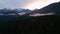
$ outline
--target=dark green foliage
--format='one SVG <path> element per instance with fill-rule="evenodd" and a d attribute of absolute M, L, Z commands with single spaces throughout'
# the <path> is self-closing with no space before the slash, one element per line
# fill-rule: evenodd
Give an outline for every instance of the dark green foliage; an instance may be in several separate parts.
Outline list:
<path fill-rule="evenodd" d="M 60 30 L 60 26 L 59 28 L 60 24 L 60 16 L 49 15 L 49 17 L 47 14 L 46 16 L 34 17 L 27 18 L 22 20 L 21 21 L 19 17 L 19 20 L 8 21 L 11 23 L 10 25 L 14 23 L 15 23 L 15 25 L 11 25 L 17 28 L 16 29 L 14 28 L 15 29 L 17 34 L 58 34 Z"/>

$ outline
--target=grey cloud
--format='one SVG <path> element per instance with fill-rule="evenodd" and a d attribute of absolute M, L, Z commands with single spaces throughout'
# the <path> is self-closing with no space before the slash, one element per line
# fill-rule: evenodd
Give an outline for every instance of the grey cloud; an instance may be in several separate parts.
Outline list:
<path fill-rule="evenodd" d="M 30 2 L 32 2 L 32 0 L 0 0 L 0 8 L 12 8 L 21 7 L 25 5 Z"/>

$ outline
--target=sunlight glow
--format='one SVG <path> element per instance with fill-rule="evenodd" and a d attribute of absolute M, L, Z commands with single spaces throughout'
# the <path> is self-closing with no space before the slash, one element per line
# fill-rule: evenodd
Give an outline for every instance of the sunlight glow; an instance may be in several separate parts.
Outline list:
<path fill-rule="evenodd" d="M 26 9 L 31 9 L 32 10 L 38 8 L 36 9 L 40 9 L 52 3 L 60 1 L 60 0 L 37 0 L 35 1 L 34 1 L 30 3 L 29 2 L 26 6 L 22 7 Z"/>

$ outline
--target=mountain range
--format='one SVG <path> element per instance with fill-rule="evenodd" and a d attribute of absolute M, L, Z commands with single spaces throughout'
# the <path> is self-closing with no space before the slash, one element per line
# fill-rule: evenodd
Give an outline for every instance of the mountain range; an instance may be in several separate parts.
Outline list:
<path fill-rule="evenodd" d="M 0 9 L 0 17 L 1 19 L 0 20 L 4 21 L 2 20 L 6 19 L 7 22 L 7 19 L 11 19 L 10 20 L 20 17 L 21 19 L 24 18 L 24 19 L 32 17 L 30 16 L 31 14 L 33 18 L 33 16 L 38 16 L 45 15 L 49 14 L 47 15 L 51 14 L 51 16 L 53 12 L 54 14 L 59 16 L 60 14 L 60 2 L 56 2 L 58 3 L 53 3 L 41 9 L 37 9 L 33 10 L 25 9 L 19 8 L 21 9 L 12 9 L 14 10 L 3 8 L 5 9 Z M 13 15 L 11 15 L 12 13 Z M 3 14 L 4 14 L 4 15 L 3 16 Z M 7 16 L 7 14 L 8 14 L 8 15 Z M 14 15 L 14 14 L 15 14 L 16 15 Z M 6 18 L 5 19 L 5 17 L 6 17 Z"/>
<path fill-rule="evenodd" d="M 0 9 L 0 14 L 4 14 L 4 15 L 0 15 L 0 31 L 2 32 L 0 34 L 2 33 L 6 33 L 7 34 L 7 31 L 9 34 L 15 34 L 18 33 L 18 34 L 45 34 L 46 33 L 46 34 L 51 34 L 52 33 L 52 34 L 58 34 L 59 31 L 60 31 L 60 28 L 59 27 L 60 27 L 60 24 L 59 23 L 60 23 L 60 20 L 59 19 L 60 19 L 60 2 L 57 2 L 57 3 L 53 3 L 41 9 L 29 10 L 29 9 L 14 9 L 14 10 L 11 10 L 11 9 L 6 9 L 5 7 L 4 9 Z M 16 15 L 11 15 L 11 14 L 15 13 Z M 32 17 L 28 15 L 33 15 Z M 36 16 L 37 15 L 37 17 L 33 17 L 33 16 Z M 10 14 L 10 15 L 7 15 L 7 14 Z M 14 31 L 17 30 L 17 32 Z M 54 15 L 52 13 L 54 13 Z M 42 14 L 43 16 L 41 16 Z M 18 14 L 18 13 L 20 13 Z M 49 14 L 47 15 L 47 14 Z M 57 22 L 55 23 L 55 22 Z M 15 28 L 17 28 L 15 29 Z M 27 33 L 27 32 L 29 32 Z M 19 14 L 20 14 L 20 15 Z M 50 14 L 50 15 L 49 15 Z M 33 31 L 32 30 L 33 30 Z M 49 33 L 48 32 L 49 32 Z"/>
<path fill-rule="evenodd" d="M 18 15 L 20 15 L 18 13 L 22 14 L 23 13 L 25 12 L 25 14 L 29 14 L 36 13 L 44 14 L 49 13 L 53 13 L 57 14 L 60 13 L 60 2 L 55 2 L 57 3 L 53 3 L 47 6 L 42 8 L 43 9 L 36 9 L 32 10 L 26 9 L 19 8 L 21 9 L 16 9 L 10 10 L 12 9 L 7 9 L 5 8 L 0 10 L 0 14 L 10 14 L 14 13 Z"/>

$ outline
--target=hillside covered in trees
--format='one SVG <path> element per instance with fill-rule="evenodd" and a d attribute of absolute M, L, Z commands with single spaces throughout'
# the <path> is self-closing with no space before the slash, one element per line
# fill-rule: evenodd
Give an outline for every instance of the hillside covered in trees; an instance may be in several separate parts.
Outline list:
<path fill-rule="evenodd" d="M 41 9 L 36 10 L 36 12 L 33 11 L 32 13 L 32 11 L 28 13 L 28 11 L 31 11 L 29 10 L 25 10 L 22 12 L 25 12 L 26 11 L 27 13 L 23 15 L 22 16 L 18 14 L 15 12 L 15 10 L 11 13 L 14 13 L 18 15 L 13 15 L 15 16 L 11 15 L 0 15 L 0 32 L 1 30 L 0 34 L 5 34 L 3 33 L 10 34 L 59 34 L 60 28 L 60 2 L 56 2 L 58 3 L 54 3 L 47 6 Z M 51 13 L 55 13 L 51 15 L 46 15 L 40 16 L 40 15 L 33 17 L 35 16 L 28 16 L 31 14 L 35 13 L 33 14 L 39 13 L 44 14 Z M 4 12 L 4 14 L 5 14 L 5 13 Z"/>

